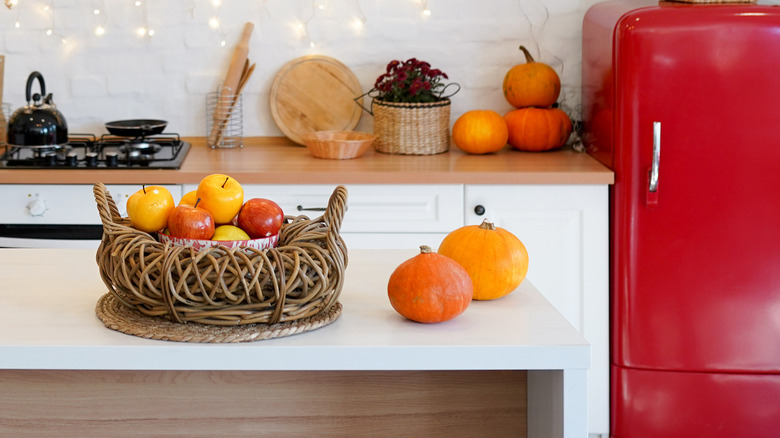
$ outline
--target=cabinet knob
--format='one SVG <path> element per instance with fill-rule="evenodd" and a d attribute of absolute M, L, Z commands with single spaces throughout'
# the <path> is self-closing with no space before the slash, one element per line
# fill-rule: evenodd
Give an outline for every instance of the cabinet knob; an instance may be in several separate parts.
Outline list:
<path fill-rule="evenodd" d="M 474 213 L 479 216 L 481 216 L 485 214 L 485 207 L 481 205 L 478 205 L 474 207 Z"/>

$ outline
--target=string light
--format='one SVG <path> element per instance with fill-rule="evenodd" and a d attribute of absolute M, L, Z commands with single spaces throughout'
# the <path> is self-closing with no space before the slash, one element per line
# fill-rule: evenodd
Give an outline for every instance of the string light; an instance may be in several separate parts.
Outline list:
<path fill-rule="evenodd" d="M 312 38 L 310 26 L 313 21 L 319 19 L 319 14 L 326 14 L 330 18 L 334 13 L 333 8 L 334 0 L 311 0 L 310 7 L 304 13 L 306 17 L 293 24 L 295 32 L 302 43 L 312 49 L 320 45 Z M 107 16 L 105 0 L 92 0 L 85 11 L 91 18 L 93 37 L 101 37 L 113 31 Z M 132 28 L 135 36 L 139 38 L 152 38 L 155 34 L 155 30 L 150 27 L 148 13 L 148 1 L 138 0 L 131 0 L 127 6 L 131 8 L 138 8 L 138 20 Z M 48 20 L 48 25 L 39 26 L 47 36 L 59 36 L 63 42 L 67 41 L 65 37 L 59 35 L 55 26 L 55 4 L 53 0 L 41 0 L 37 5 L 40 14 Z M 226 35 L 220 12 L 225 0 L 209 0 L 209 4 L 215 9 L 205 23 L 212 29 L 220 33 L 219 45 L 223 47 L 227 46 Z M 356 34 L 363 33 L 367 20 L 361 8 L 360 0 L 352 0 L 352 8 L 354 12 L 343 17 L 344 25 L 352 28 Z M 26 21 L 20 20 L 20 11 L 36 4 L 31 2 L 23 2 L 20 8 L 18 0 L 3 0 L 6 7 L 13 10 L 13 17 L 10 21 L 14 29 L 20 29 L 27 26 Z M 419 4 L 423 15 L 431 15 L 427 0 L 410 0 Z M 262 9 L 265 16 L 272 17 L 267 8 L 267 0 L 261 0 Z M 197 17 L 193 11 L 192 16 Z"/>
<path fill-rule="evenodd" d="M 150 37 L 154 36 L 155 32 L 154 30 L 149 28 L 147 9 L 146 3 L 139 0 L 134 1 L 134 6 L 142 8 L 142 22 L 143 24 L 136 29 L 136 35 L 142 38 L 145 37 Z"/>
<path fill-rule="evenodd" d="M 105 29 L 106 19 L 105 14 L 102 13 L 105 7 L 105 3 L 101 0 L 100 5 L 94 8 L 92 12 L 94 17 L 97 19 L 97 23 L 95 27 L 93 32 L 95 36 L 100 37 L 106 34 L 106 27 Z"/>
<path fill-rule="evenodd" d="M 427 0 L 419 0 L 422 12 L 422 15 L 427 17 L 431 15 L 431 11 L 429 7 L 428 8 L 428 4 Z"/>
<path fill-rule="evenodd" d="M 219 43 L 220 47 L 224 47 L 227 45 L 226 38 L 226 34 L 222 26 L 221 20 L 219 18 L 221 10 L 222 2 L 221 0 L 212 0 L 211 3 L 215 9 L 214 14 L 208 21 L 209 27 L 219 32 L 220 36 L 220 41 Z"/>

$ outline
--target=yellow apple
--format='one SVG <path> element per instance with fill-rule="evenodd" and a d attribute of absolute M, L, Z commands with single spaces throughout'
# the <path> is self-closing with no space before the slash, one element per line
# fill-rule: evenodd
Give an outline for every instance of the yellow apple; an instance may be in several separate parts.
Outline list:
<path fill-rule="evenodd" d="M 163 229 L 167 226 L 169 216 L 175 205 L 172 195 L 165 187 L 159 186 L 144 186 L 143 188 L 132 195 L 127 199 L 126 209 L 132 225 L 136 229 L 147 232 L 156 232 Z"/>
<path fill-rule="evenodd" d="M 230 223 L 238 213 L 243 203 L 243 198 L 244 194 L 242 186 L 233 178 L 229 176 L 221 174 L 213 174 L 205 177 L 201 180 L 198 187 L 196 196 L 201 200 L 198 206 L 209 211 L 212 215 L 217 225 Z"/>
<path fill-rule="evenodd" d="M 181 199 L 178 205 L 183 205 L 194 206 L 196 203 L 198 198 L 197 197 L 197 190 L 193 190 L 185 194 Z"/>
<path fill-rule="evenodd" d="M 214 234 L 211 239 L 212 240 L 226 241 L 245 240 L 249 240 L 250 237 L 245 231 L 238 227 L 233 225 L 221 225 L 216 228 Z"/>

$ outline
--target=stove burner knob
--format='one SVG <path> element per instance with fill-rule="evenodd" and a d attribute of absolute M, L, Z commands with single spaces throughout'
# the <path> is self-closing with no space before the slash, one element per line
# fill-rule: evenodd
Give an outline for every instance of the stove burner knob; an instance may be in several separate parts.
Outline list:
<path fill-rule="evenodd" d="M 78 164 L 78 158 L 76 153 L 72 152 L 67 154 L 66 159 L 66 165 L 70 167 L 76 167 Z"/>
<path fill-rule="evenodd" d="M 52 167 L 57 165 L 57 157 L 56 153 L 52 152 L 49 152 L 44 155 L 44 162 L 46 166 L 52 166 Z"/>
<path fill-rule="evenodd" d="M 89 152 L 85 154 L 85 158 L 86 164 L 89 167 L 96 167 L 98 163 L 97 162 L 97 153 L 93 152 Z"/>
<path fill-rule="evenodd" d="M 118 163 L 118 154 L 115 152 L 107 152 L 105 158 L 106 165 L 109 167 L 117 167 Z"/>

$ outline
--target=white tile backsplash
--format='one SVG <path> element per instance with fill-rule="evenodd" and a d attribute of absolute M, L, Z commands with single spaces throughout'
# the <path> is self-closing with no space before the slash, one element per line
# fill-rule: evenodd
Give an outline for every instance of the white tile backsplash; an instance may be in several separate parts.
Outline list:
<path fill-rule="evenodd" d="M 268 92 L 277 71 L 290 60 L 312 53 L 334 57 L 352 69 L 366 92 L 390 60 L 418 57 L 445 71 L 462 88 L 453 99 L 452 123 L 462 113 L 471 109 L 492 109 L 502 113 L 510 109 L 500 90 L 504 73 L 513 65 L 524 60 L 516 46 L 525 44 L 540 61 L 551 64 L 561 75 L 563 86 L 562 102 L 575 118 L 579 116 L 581 20 L 587 8 L 598 0 L 353 0 L 224 0 L 218 9 L 211 0 L 154 0 L 139 8 L 130 1 L 65 0 L 61 1 L 22 0 L 12 9 L 0 8 L 0 51 L 6 58 L 3 101 L 15 108 L 25 105 L 24 92 L 27 77 L 34 69 L 41 72 L 72 132 L 104 133 L 103 122 L 126 118 L 162 118 L 169 121 L 169 131 L 187 135 L 204 135 L 205 94 L 217 88 L 225 73 L 245 21 L 255 23 L 249 56 L 258 65 L 244 92 L 244 134 L 248 136 L 281 135 L 268 110 Z M 146 22 L 156 32 L 152 38 L 139 38 L 134 31 Z M 365 113 L 357 129 L 371 131 L 372 118 Z M 218 15 L 222 29 L 210 28 L 208 21 Z M 307 36 L 303 38 L 295 23 L 306 23 Z M 423 17 L 421 4 L 427 3 L 432 15 Z M 100 24 L 107 32 L 98 38 L 93 31 Z M 361 29 L 353 25 L 358 19 L 365 19 Z M 95 8 L 103 9 L 100 15 L 93 14 Z M 54 35 L 45 35 L 50 27 Z"/>

